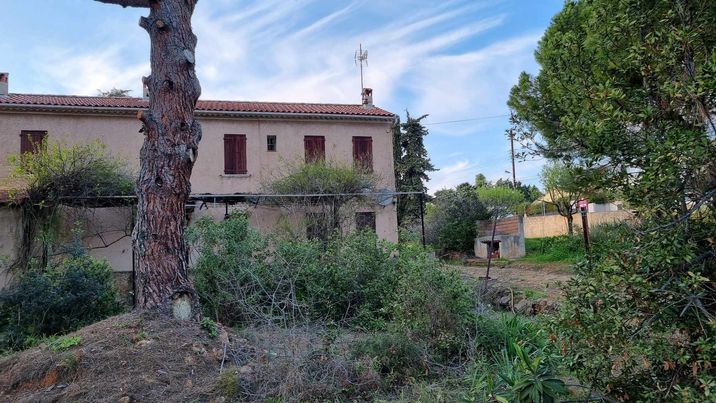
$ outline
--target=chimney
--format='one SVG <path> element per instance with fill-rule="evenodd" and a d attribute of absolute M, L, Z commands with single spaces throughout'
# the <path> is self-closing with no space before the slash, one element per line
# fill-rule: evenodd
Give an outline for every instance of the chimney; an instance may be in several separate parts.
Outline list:
<path fill-rule="evenodd" d="M 0 96 L 7 96 L 9 93 L 9 73 L 5 72 L 1 72 L 3 73 L 0 73 Z"/>
<path fill-rule="evenodd" d="M 363 88 L 362 91 L 362 106 L 365 108 L 372 108 L 374 107 L 372 94 L 373 90 L 370 88 Z"/>

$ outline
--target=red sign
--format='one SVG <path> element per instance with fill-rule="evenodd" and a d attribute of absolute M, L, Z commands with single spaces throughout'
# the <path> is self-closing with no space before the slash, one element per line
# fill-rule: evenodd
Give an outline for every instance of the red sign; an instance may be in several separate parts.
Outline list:
<path fill-rule="evenodd" d="M 578 202 L 578 207 L 581 209 L 587 209 L 588 207 L 589 202 L 588 199 L 579 199 Z"/>

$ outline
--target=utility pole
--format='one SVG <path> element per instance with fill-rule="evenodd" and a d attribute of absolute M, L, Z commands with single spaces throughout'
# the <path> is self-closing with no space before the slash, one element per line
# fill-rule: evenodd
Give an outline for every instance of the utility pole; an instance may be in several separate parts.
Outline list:
<path fill-rule="evenodd" d="M 510 114 L 510 121 L 511 125 L 509 131 L 508 131 L 510 139 L 511 151 L 512 168 L 513 184 L 513 188 L 517 189 L 516 188 L 516 177 L 515 164 L 514 141 L 514 131 L 512 125 L 514 118 L 512 111 Z"/>

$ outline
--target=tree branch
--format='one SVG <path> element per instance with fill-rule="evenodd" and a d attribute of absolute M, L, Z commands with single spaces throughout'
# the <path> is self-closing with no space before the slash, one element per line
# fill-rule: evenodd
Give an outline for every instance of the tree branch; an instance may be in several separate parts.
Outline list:
<path fill-rule="evenodd" d="M 115 4 L 119 5 L 123 7 L 130 7 L 149 8 L 153 0 L 94 0 L 103 3 L 111 4 Z"/>

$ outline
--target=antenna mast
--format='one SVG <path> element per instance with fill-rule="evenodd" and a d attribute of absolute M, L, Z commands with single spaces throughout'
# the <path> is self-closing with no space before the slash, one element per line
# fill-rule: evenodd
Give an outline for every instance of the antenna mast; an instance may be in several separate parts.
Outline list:
<path fill-rule="evenodd" d="M 355 52 L 355 56 L 354 57 L 355 63 L 360 65 L 361 87 L 361 91 L 362 91 L 364 87 L 363 68 L 363 62 L 367 67 L 368 54 L 367 50 L 363 50 L 362 48 L 362 44 L 359 44 L 359 50 Z"/>

